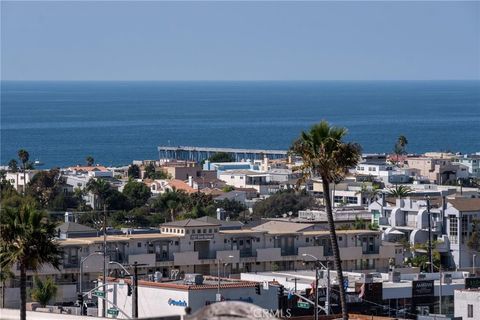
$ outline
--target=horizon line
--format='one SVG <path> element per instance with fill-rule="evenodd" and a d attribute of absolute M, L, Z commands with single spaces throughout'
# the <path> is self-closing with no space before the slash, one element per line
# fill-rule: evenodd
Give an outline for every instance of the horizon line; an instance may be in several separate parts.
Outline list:
<path fill-rule="evenodd" d="M 0 79 L 1 82 L 315 82 L 328 81 L 335 82 L 333 81 L 344 82 L 379 82 L 383 81 L 388 82 L 399 81 L 480 81 L 480 78 L 476 79 L 20 79 Z"/>

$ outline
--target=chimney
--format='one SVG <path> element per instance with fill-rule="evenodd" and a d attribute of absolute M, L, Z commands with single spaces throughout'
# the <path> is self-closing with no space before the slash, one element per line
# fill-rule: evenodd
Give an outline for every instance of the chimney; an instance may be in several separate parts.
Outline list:
<path fill-rule="evenodd" d="M 73 222 L 73 214 L 69 212 L 65 212 L 65 222 Z"/>
<path fill-rule="evenodd" d="M 188 176 L 188 185 L 193 188 L 193 177 L 192 176 Z"/>
<path fill-rule="evenodd" d="M 216 212 L 217 214 L 217 220 L 224 220 L 225 212 L 226 211 L 222 208 L 217 208 Z"/>

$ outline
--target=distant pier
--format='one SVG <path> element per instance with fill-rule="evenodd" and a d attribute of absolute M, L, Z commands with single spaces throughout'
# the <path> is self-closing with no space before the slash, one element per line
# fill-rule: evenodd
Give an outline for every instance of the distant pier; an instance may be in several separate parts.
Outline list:
<path fill-rule="evenodd" d="M 159 161 L 174 160 L 193 161 L 200 162 L 208 159 L 215 154 L 220 153 L 226 153 L 232 155 L 236 161 L 247 160 L 245 159 L 256 160 L 260 160 L 266 157 L 269 159 L 278 159 L 287 158 L 287 150 L 273 150 L 251 149 L 220 148 L 210 147 L 180 146 L 175 147 L 169 146 L 158 146 Z"/>

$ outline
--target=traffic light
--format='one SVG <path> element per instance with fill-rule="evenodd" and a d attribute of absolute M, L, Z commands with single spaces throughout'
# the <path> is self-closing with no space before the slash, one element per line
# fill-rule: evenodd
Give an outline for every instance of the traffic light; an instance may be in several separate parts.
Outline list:
<path fill-rule="evenodd" d="M 84 304 L 83 294 L 79 292 L 78 294 L 77 292 L 77 301 L 78 305 L 80 308 L 81 315 L 87 314 L 86 313 L 86 312 Z"/>
<path fill-rule="evenodd" d="M 77 302 L 79 306 L 82 306 L 83 304 L 83 294 L 81 293 L 77 293 Z"/>
<path fill-rule="evenodd" d="M 129 284 L 127 284 L 127 296 L 131 296 L 132 294 L 132 286 Z"/>
<path fill-rule="evenodd" d="M 257 295 L 261 295 L 261 289 L 260 284 L 256 284 L 255 289 L 255 291 Z"/>
<path fill-rule="evenodd" d="M 284 295 L 284 286 L 282 285 L 281 284 L 278 288 L 278 295 L 279 297 L 283 297 Z"/>

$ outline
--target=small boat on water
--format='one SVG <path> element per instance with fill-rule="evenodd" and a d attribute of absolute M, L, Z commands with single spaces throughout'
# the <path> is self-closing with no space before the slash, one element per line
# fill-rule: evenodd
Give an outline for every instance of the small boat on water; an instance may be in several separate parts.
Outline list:
<path fill-rule="evenodd" d="M 34 166 L 40 166 L 44 165 L 44 163 L 38 160 L 35 160 L 34 162 Z"/>

